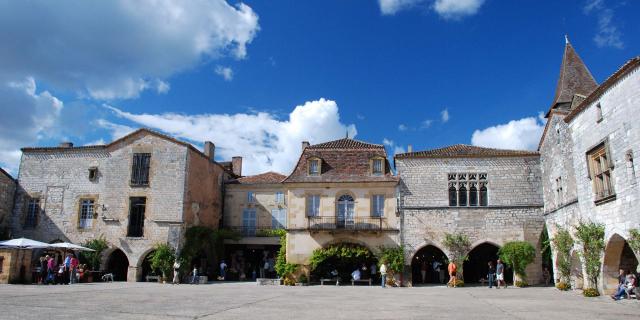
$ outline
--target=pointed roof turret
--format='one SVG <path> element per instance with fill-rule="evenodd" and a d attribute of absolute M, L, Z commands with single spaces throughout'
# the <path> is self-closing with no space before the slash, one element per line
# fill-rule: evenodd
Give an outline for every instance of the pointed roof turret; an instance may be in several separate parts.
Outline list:
<path fill-rule="evenodd" d="M 592 75 L 571 44 L 567 36 L 565 34 L 565 48 L 558 81 L 554 98 L 549 111 L 546 116 L 548 117 L 549 113 L 552 109 L 560 109 L 569 110 L 575 95 L 587 96 L 596 89 L 598 85 Z"/>

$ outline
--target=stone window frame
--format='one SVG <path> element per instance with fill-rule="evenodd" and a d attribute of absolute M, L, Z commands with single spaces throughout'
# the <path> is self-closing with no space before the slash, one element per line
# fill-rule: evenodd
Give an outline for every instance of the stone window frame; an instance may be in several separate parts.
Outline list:
<path fill-rule="evenodd" d="M 308 217 L 317 217 L 321 216 L 322 195 L 319 193 L 307 193 L 309 194 L 305 194 L 305 216 Z M 314 202 L 313 207 L 317 207 L 317 212 L 313 212 L 311 203 L 309 202 Z M 317 201 L 310 201 L 311 198 L 314 198 L 317 197 Z"/>
<path fill-rule="evenodd" d="M 40 194 L 32 194 L 27 196 L 25 200 L 24 216 L 23 225 L 23 229 L 33 229 L 37 228 L 40 219 L 40 215 L 43 211 L 42 204 L 42 198 Z M 34 207 L 37 208 L 37 212 L 33 213 L 33 220 L 30 219 L 31 213 L 32 202 L 36 202 L 38 204 Z"/>
<path fill-rule="evenodd" d="M 375 176 L 380 176 L 384 175 L 385 171 L 386 171 L 385 158 L 380 156 L 375 156 L 371 158 L 370 157 L 369 164 L 370 170 L 370 175 Z M 376 161 L 380 161 L 380 170 L 378 173 L 375 169 L 375 167 Z"/>
<path fill-rule="evenodd" d="M 605 138 L 594 146 L 589 149 L 586 153 L 586 160 L 588 177 L 592 183 L 592 189 L 594 197 L 594 203 L 597 205 L 615 200 L 616 196 L 613 180 L 614 162 L 610 152 L 609 139 Z"/>
<path fill-rule="evenodd" d="M 78 197 L 77 206 L 78 210 L 77 213 L 76 226 L 78 231 L 90 231 L 95 229 L 98 215 L 97 211 L 98 203 L 98 195 L 83 195 Z M 88 200 L 93 201 L 93 215 L 91 223 L 91 226 L 87 227 L 82 227 L 82 222 L 81 224 L 82 217 L 83 201 Z"/>
<path fill-rule="evenodd" d="M 88 168 L 88 180 L 94 182 L 98 180 L 98 177 L 99 171 L 97 166 L 93 166 Z"/>
<path fill-rule="evenodd" d="M 318 157 L 311 157 L 307 159 L 307 174 L 310 176 L 320 176 L 322 172 L 322 161 L 323 160 Z M 316 163 L 317 172 L 312 172 L 312 163 Z"/>
<path fill-rule="evenodd" d="M 149 207 L 150 201 L 150 197 L 143 195 L 130 195 L 127 198 L 127 221 L 126 234 L 126 238 L 141 239 L 145 239 L 145 220 L 150 220 L 149 217 L 147 208 Z M 142 235 L 140 236 L 130 235 L 130 230 L 132 210 L 131 206 L 133 198 L 144 198 L 145 200 L 144 204 L 145 208 L 141 222 L 142 229 L 141 231 Z"/>
<path fill-rule="evenodd" d="M 152 154 L 151 152 L 134 152 L 131 157 L 131 170 L 130 187 L 149 187 L 150 185 Z M 141 157 L 141 159 L 136 162 L 136 157 Z M 145 168 L 145 158 L 148 159 L 147 163 Z"/>
<path fill-rule="evenodd" d="M 446 174 L 447 184 L 448 206 L 451 207 L 462 207 L 475 208 L 488 207 L 488 199 L 489 193 L 488 187 L 489 183 L 487 178 L 488 174 L 484 172 L 452 172 Z M 466 204 L 461 205 L 462 201 Z M 461 195 L 461 191 L 465 192 Z"/>
<path fill-rule="evenodd" d="M 637 183 L 635 167 L 634 161 L 633 150 L 630 149 L 625 153 L 625 157 L 627 168 L 628 173 L 631 185 L 635 185 Z"/>

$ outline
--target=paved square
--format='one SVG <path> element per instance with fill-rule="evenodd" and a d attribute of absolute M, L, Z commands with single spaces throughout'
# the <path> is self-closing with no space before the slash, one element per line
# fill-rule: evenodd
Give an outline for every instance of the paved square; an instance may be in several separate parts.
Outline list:
<path fill-rule="evenodd" d="M 502 289 L 498 290 L 479 287 L 450 289 L 442 287 L 401 288 L 313 286 L 309 287 L 290 287 L 258 286 L 252 283 L 219 283 L 207 285 L 181 285 L 177 286 L 147 283 L 101 283 L 67 286 L 28 286 L 0 285 L 0 319 L 218 319 L 436 319 L 640 319 L 640 300 L 614 302 L 608 297 L 587 299 L 574 292 L 560 292 L 553 288 Z"/>

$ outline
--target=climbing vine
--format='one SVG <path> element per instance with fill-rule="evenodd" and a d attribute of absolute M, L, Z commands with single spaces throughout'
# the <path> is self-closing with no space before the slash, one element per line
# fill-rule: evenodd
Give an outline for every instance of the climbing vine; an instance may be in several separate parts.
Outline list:
<path fill-rule="evenodd" d="M 585 264 L 587 277 L 589 281 L 590 290 L 589 291 L 590 296 L 592 296 L 594 290 L 597 294 L 597 285 L 601 267 L 601 257 L 605 246 L 604 237 L 604 225 L 597 223 L 580 221 L 576 229 L 576 236 L 579 242 L 582 246 L 582 256 Z M 584 290 L 585 295 L 587 290 Z"/>
<path fill-rule="evenodd" d="M 556 262 L 557 268 L 560 278 L 561 282 L 569 283 L 571 268 L 571 250 L 574 244 L 574 241 L 569 231 L 557 225 L 556 228 L 557 230 L 555 236 L 551 240 L 553 246 L 556 252 Z"/>
<path fill-rule="evenodd" d="M 628 241 L 627 241 L 630 247 L 639 258 L 640 256 L 640 230 L 638 229 L 630 229 L 629 231 L 630 235 Z"/>
<path fill-rule="evenodd" d="M 379 263 L 386 262 L 388 270 L 394 273 L 400 273 L 404 270 L 405 258 L 404 249 L 402 246 L 396 247 L 379 247 L 380 252 L 379 257 Z"/>
<path fill-rule="evenodd" d="M 498 253 L 501 260 L 503 260 L 507 265 L 511 266 L 516 274 L 524 281 L 526 281 L 526 267 L 535 260 L 535 247 L 528 242 L 524 241 L 513 241 L 505 243 L 500 249 Z"/>

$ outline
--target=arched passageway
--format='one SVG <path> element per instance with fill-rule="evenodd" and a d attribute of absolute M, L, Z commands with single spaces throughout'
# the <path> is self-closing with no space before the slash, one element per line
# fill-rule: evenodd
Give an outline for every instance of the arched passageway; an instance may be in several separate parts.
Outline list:
<path fill-rule="evenodd" d="M 490 243 L 485 242 L 476 246 L 469 252 L 467 261 L 464 262 L 463 269 L 463 275 L 465 283 L 470 284 L 475 283 L 479 283 L 487 279 L 488 269 L 488 262 L 492 261 L 495 267 L 498 256 L 499 247 Z M 512 269 L 505 265 L 505 280 L 508 284 L 513 282 L 513 274 Z"/>
<path fill-rule="evenodd" d="M 412 275 L 412 285 L 429 284 L 443 284 L 449 281 L 449 277 L 446 271 L 447 267 L 447 257 L 442 250 L 432 245 L 427 245 L 416 252 L 412 259 L 411 265 Z"/>
<path fill-rule="evenodd" d="M 127 275 L 128 271 L 129 263 L 128 259 L 126 255 L 123 251 L 119 249 L 115 249 L 109 256 L 107 262 L 107 272 L 114 274 L 114 281 L 127 281 Z"/>
<path fill-rule="evenodd" d="M 152 250 L 144 256 L 141 262 L 140 266 L 141 274 L 140 272 L 141 279 L 140 277 L 139 281 L 146 281 L 146 276 L 151 275 L 157 275 L 158 271 L 151 268 L 151 260 L 150 262 L 151 257 L 155 250 Z"/>
<path fill-rule="evenodd" d="M 316 267 L 311 270 L 311 276 L 313 281 L 318 281 L 321 279 L 333 279 L 332 271 L 337 271 L 340 281 L 345 283 L 350 281 L 352 272 L 358 269 L 361 273 L 361 279 L 367 279 L 371 277 L 371 266 L 375 265 L 377 270 L 378 261 L 374 254 L 366 247 L 358 244 L 350 243 L 333 244 L 321 249 L 323 253 L 317 257 L 322 257 L 318 262 Z"/>
<path fill-rule="evenodd" d="M 606 293 L 610 293 L 614 292 L 617 286 L 617 278 L 620 268 L 626 272 L 635 272 L 638 265 L 638 261 L 635 255 L 624 238 L 617 234 L 614 234 L 609 240 L 605 248 L 603 268 L 603 285 Z"/>
<path fill-rule="evenodd" d="M 553 277 L 555 273 L 555 265 L 553 264 L 551 248 L 551 243 L 548 235 L 548 231 L 546 227 L 542 231 L 538 245 L 539 249 L 541 253 L 542 262 L 541 269 L 542 267 L 543 281 L 547 280 L 549 284 L 554 284 L 554 280 Z M 547 271 L 546 275 L 548 276 L 548 279 L 544 279 L 545 275 L 545 270 Z M 544 286 L 548 284 L 543 282 Z"/>

